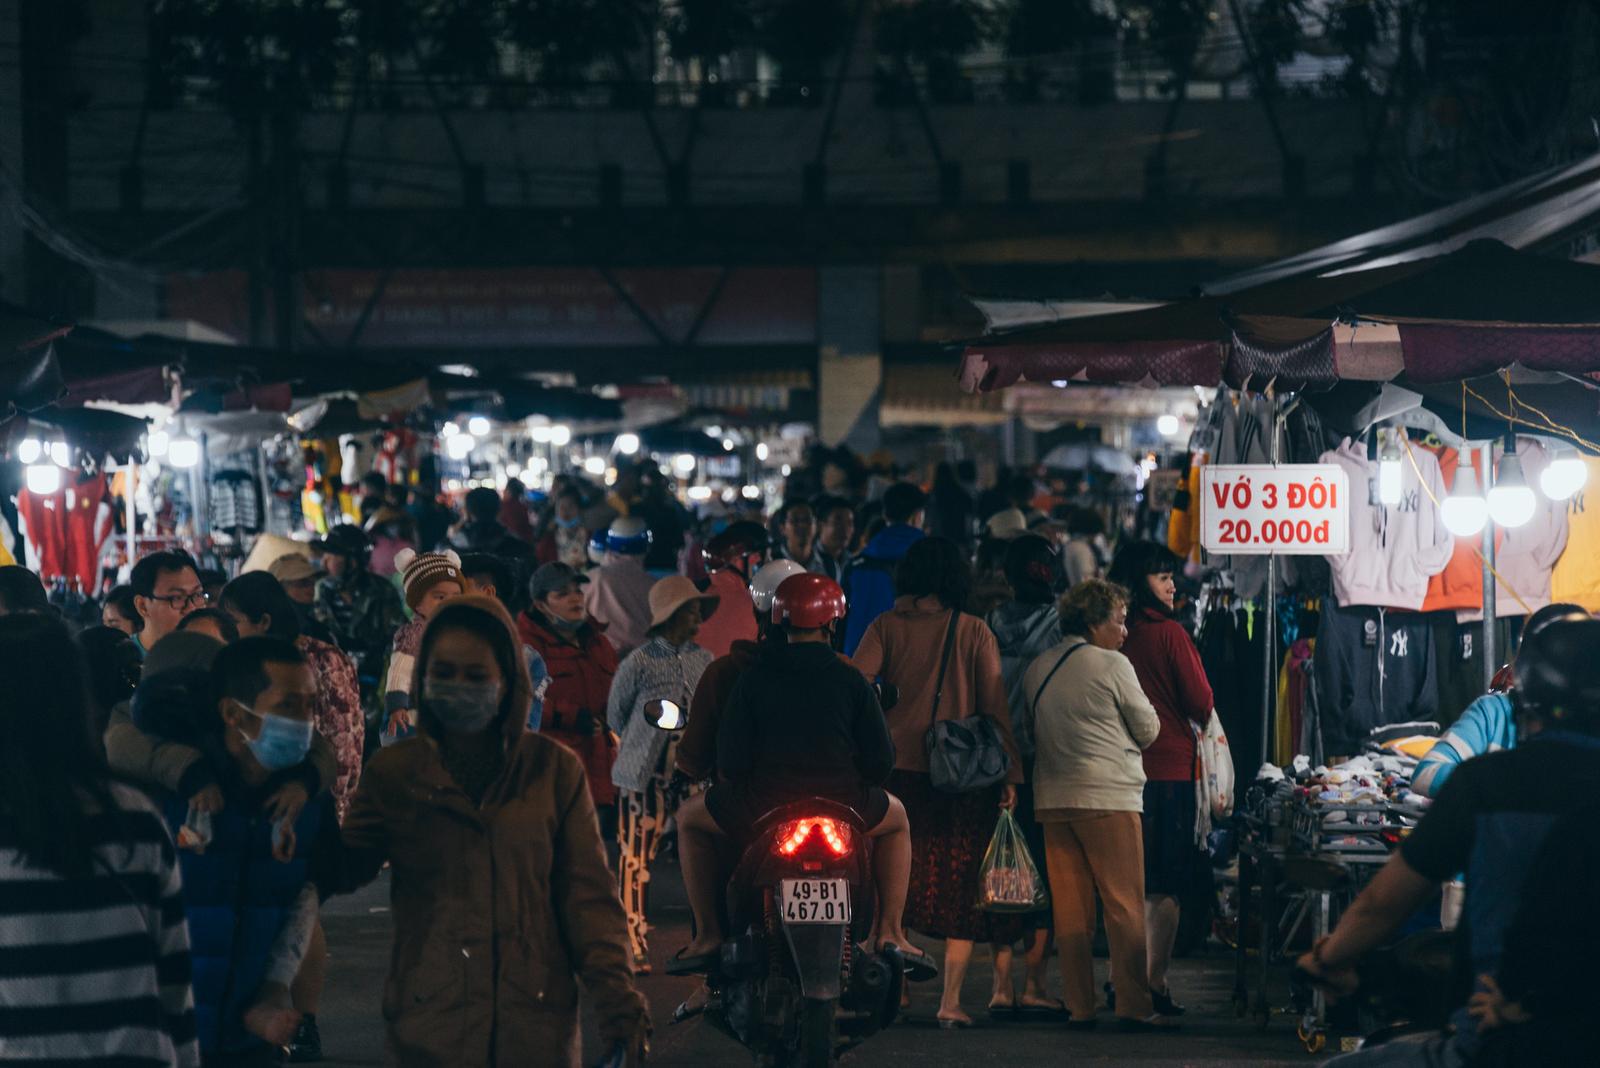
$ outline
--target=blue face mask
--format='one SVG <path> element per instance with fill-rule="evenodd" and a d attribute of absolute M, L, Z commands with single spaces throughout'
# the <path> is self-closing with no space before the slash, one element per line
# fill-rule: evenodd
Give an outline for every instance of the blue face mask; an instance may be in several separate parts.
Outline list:
<path fill-rule="evenodd" d="M 554 518 L 556 526 L 565 529 L 574 529 L 581 523 L 581 516 L 575 516 L 570 519 L 563 519 L 558 516 Z"/>
<path fill-rule="evenodd" d="M 245 741 L 258 763 L 270 772 L 292 767 L 304 760 L 311 744 L 314 729 L 311 721 L 302 721 L 268 713 L 260 713 L 240 702 L 240 707 L 261 721 L 261 730 L 256 738 L 245 737 Z"/>

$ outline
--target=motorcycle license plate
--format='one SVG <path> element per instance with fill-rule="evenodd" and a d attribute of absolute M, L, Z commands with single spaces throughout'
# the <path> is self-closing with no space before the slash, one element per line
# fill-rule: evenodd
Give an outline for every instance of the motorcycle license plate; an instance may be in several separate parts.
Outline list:
<path fill-rule="evenodd" d="M 779 881 L 779 901 L 783 922 L 787 925 L 828 924 L 843 924 L 851 921 L 851 908 L 848 879 L 792 879 Z"/>

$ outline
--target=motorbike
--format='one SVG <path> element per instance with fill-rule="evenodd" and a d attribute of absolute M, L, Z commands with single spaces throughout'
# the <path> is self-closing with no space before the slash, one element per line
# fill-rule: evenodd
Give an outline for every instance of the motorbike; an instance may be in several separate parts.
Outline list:
<path fill-rule="evenodd" d="M 723 893 L 724 940 L 716 959 L 695 967 L 668 968 L 672 974 L 705 974 L 705 997 L 682 1004 L 673 1016 L 675 1024 L 699 1016 L 752 1051 L 764 1068 L 827 1068 L 845 1051 L 892 1024 L 898 1013 L 907 966 L 898 949 L 873 950 L 866 944 L 874 924 L 875 908 L 869 829 L 853 808 L 816 797 L 775 808 L 756 821 L 755 832 L 736 858 Z M 671 701 L 651 701 L 644 714 L 657 728 L 677 732 L 685 723 L 682 710 Z"/>
<path fill-rule="evenodd" d="M 1446 1026 L 1456 1000 L 1454 956 L 1458 945 L 1454 932 L 1427 929 L 1407 936 L 1394 944 L 1376 949 L 1356 964 L 1357 985 L 1354 993 L 1342 999 L 1336 1011 L 1348 1031 L 1362 1037 L 1349 1048 L 1366 1050 L 1408 1035 L 1437 1033 Z M 1306 1039 L 1320 982 L 1296 964 L 1290 975 L 1291 1002 L 1302 1016 L 1301 1038 Z M 1308 1052 L 1321 1052 L 1321 1043 L 1313 1050 L 1308 1043 Z"/>

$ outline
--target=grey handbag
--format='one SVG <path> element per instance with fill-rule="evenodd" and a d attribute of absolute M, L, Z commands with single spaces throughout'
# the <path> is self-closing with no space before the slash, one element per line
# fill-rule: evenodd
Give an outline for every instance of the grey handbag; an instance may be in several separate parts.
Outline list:
<path fill-rule="evenodd" d="M 1010 768 L 1010 758 L 992 721 L 986 717 L 977 715 L 955 720 L 938 721 L 937 716 L 947 669 L 955 641 L 958 612 L 952 611 L 946 633 L 930 719 L 930 726 L 924 737 L 931 781 L 935 789 L 950 793 L 964 793 L 984 788 L 1004 780 Z"/>

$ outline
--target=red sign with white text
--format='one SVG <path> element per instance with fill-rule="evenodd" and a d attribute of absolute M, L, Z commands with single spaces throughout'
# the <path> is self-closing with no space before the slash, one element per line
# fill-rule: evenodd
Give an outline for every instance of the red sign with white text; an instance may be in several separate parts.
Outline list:
<path fill-rule="evenodd" d="M 1201 468 L 1201 545 L 1208 551 L 1221 554 L 1343 555 L 1349 547 L 1350 491 L 1346 470 L 1336 465 L 1212 465 Z"/>

